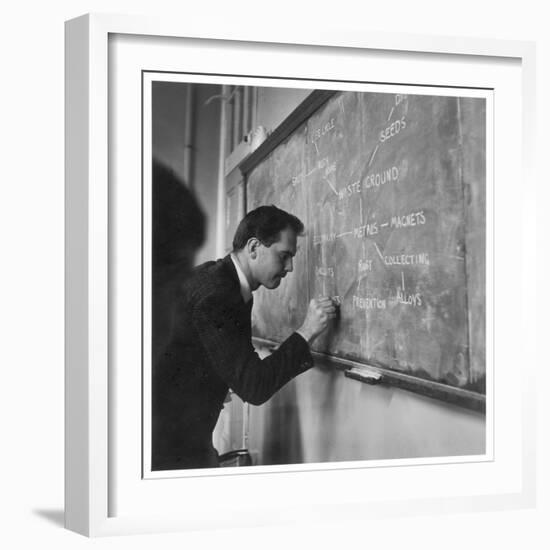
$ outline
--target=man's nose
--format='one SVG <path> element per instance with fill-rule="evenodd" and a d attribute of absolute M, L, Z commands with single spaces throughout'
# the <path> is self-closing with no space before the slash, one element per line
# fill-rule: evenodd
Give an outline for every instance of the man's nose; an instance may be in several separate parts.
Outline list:
<path fill-rule="evenodd" d="M 285 271 L 288 272 L 292 272 L 293 270 L 293 263 L 292 258 L 288 258 L 285 265 Z"/>

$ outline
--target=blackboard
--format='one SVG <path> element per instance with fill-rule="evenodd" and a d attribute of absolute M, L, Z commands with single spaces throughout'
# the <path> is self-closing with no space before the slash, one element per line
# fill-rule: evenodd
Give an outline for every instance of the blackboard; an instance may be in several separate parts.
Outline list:
<path fill-rule="evenodd" d="M 246 210 L 272 203 L 297 215 L 307 227 L 294 263 L 294 272 L 276 291 L 258 290 L 253 313 L 254 336 L 279 343 L 301 324 L 310 298 L 329 294 L 340 304 L 339 320 L 314 344 L 314 351 L 342 365 L 370 365 L 385 374 L 384 379 L 410 389 L 483 410 L 486 380 L 485 361 L 485 252 L 486 102 L 485 98 L 436 95 L 315 91 L 241 167 L 246 177 Z"/>

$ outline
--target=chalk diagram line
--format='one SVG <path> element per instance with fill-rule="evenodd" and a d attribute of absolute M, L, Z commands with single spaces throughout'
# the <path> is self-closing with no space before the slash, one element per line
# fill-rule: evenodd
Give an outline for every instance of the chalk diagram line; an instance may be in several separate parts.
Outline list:
<path fill-rule="evenodd" d="M 384 259 L 383 255 L 378 246 L 376 242 L 373 241 L 373 243 L 379 255 L 382 260 L 383 262 L 384 260 Z"/>

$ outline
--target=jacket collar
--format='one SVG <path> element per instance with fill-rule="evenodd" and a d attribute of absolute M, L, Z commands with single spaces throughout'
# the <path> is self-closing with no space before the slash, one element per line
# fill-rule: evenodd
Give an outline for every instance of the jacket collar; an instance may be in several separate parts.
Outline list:
<path fill-rule="evenodd" d="M 239 282 L 240 292 L 244 302 L 247 303 L 252 299 L 252 291 L 249 283 L 241 267 L 237 258 L 231 253 L 229 256 L 235 269 Z"/>
<path fill-rule="evenodd" d="M 229 254 L 217 261 L 220 263 L 224 271 L 230 276 L 234 290 L 234 294 L 235 298 L 240 297 L 243 304 L 247 304 L 246 303 L 241 293 L 240 282 L 237 270 L 233 261 L 230 254 Z M 248 303 L 249 306 L 253 300 Z"/>

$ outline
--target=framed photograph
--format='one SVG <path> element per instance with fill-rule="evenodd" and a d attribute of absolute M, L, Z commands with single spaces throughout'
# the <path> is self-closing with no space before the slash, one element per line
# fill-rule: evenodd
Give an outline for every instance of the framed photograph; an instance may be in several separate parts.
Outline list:
<path fill-rule="evenodd" d="M 534 77 L 534 47 L 531 43 L 336 31 L 221 31 L 147 18 L 88 15 L 66 22 L 66 528 L 91 536 L 344 519 L 425 512 L 519 508 L 534 504 L 534 342 L 527 324 L 531 300 L 526 266 L 532 258 L 530 219 Z M 281 220 L 272 238 L 261 231 L 267 215 Z"/>

